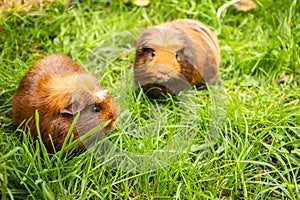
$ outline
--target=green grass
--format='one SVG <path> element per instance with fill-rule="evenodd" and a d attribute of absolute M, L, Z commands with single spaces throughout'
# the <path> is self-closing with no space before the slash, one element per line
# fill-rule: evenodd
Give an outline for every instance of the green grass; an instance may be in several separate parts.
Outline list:
<path fill-rule="evenodd" d="M 41 10 L 22 13 L 7 14 L 0 19 L 3 28 L 0 34 L 0 187 L 1 199 L 296 199 L 300 199 L 300 49 L 300 3 L 295 0 L 277 1 L 256 1 L 259 7 L 246 13 L 229 8 L 223 12 L 220 19 L 216 18 L 217 9 L 227 1 L 204 0 L 198 3 L 191 1 L 151 1 L 150 6 L 144 8 L 131 5 L 125 5 L 120 1 L 93 1 L 83 1 L 66 12 L 61 2 Z M 136 160 L 136 165 L 126 163 L 128 160 L 125 156 L 115 159 L 109 155 L 118 156 L 117 151 L 94 154 L 90 151 L 84 151 L 77 155 L 69 154 L 65 156 L 60 152 L 48 156 L 39 140 L 34 141 L 28 134 L 13 125 L 11 107 L 12 96 L 20 80 L 31 65 L 43 56 L 54 52 L 66 53 L 98 77 L 102 85 L 108 88 L 118 103 L 121 110 L 121 116 L 115 127 L 107 135 L 104 141 L 112 141 L 121 151 L 132 152 L 124 154 Z M 192 91 L 186 95 L 190 98 L 167 98 L 166 103 L 149 101 L 142 93 L 134 91 L 132 80 L 132 69 L 134 57 L 134 40 L 145 27 L 178 18 L 191 18 L 200 20 L 209 26 L 218 36 L 222 57 L 220 74 L 224 84 L 226 115 L 215 115 L 209 91 Z M 219 139 L 211 152 L 204 154 L 199 150 L 205 139 L 205 133 L 210 133 L 212 121 L 217 121 L 221 131 Z M 158 157 L 165 165 L 159 168 L 151 156 L 154 149 Z M 277 79 L 287 74 L 291 77 L 282 83 L 278 83 Z M 159 153 L 161 149 L 169 150 L 176 149 L 176 153 Z M 140 155 L 145 156 L 140 159 L 133 156 Z M 121 166 L 112 167 L 112 163 Z M 115 47 L 109 49 L 103 47 Z"/>

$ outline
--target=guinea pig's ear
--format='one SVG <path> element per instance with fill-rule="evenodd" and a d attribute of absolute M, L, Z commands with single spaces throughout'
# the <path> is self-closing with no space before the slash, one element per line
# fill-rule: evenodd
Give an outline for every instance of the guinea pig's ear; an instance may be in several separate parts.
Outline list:
<path fill-rule="evenodd" d="M 77 113 L 81 111 L 85 108 L 86 104 L 84 101 L 83 101 L 72 99 L 73 100 L 69 101 L 71 103 L 67 103 L 65 107 L 61 112 L 62 115 L 69 115 L 73 116 Z"/>

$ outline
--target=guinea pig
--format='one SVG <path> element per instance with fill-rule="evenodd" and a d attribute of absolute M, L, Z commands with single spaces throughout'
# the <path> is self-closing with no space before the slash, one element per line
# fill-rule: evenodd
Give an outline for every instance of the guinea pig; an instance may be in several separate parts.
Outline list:
<path fill-rule="evenodd" d="M 213 32 L 202 23 L 196 20 L 188 19 L 179 19 L 148 28 L 141 33 L 136 43 L 136 51 L 134 65 L 134 81 L 145 90 L 150 97 L 158 97 L 168 92 L 172 95 L 176 95 L 181 91 L 192 86 L 200 86 L 206 83 L 215 84 L 218 82 L 218 74 L 220 62 L 220 52 L 217 38 Z"/>
<path fill-rule="evenodd" d="M 39 112 L 39 126 L 42 140 L 48 151 L 52 153 L 60 150 L 76 114 L 80 111 L 80 116 L 73 130 L 75 140 L 96 126 L 104 122 L 108 122 L 107 126 L 98 132 L 81 141 L 74 151 L 77 152 L 84 146 L 85 142 L 92 141 L 96 137 L 102 135 L 107 130 L 112 127 L 118 115 L 118 109 L 113 99 L 109 94 L 108 90 L 100 86 L 98 80 L 67 56 L 62 54 L 52 54 L 33 64 L 30 69 L 23 77 L 13 97 L 12 102 L 13 119 L 16 125 L 19 125 L 26 120 L 29 127 L 31 135 L 37 139 L 37 134 L 35 114 L 36 110 Z"/>

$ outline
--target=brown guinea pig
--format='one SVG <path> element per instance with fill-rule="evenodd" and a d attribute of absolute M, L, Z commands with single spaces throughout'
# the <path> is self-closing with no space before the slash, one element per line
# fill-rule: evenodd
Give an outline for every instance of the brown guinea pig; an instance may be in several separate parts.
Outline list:
<path fill-rule="evenodd" d="M 134 67 L 134 78 L 136 83 L 140 85 L 149 96 L 154 97 L 158 97 L 163 93 L 177 94 L 181 91 L 192 86 L 199 86 L 205 83 L 216 84 L 218 80 L 218 74 L 220 62 L 220 52 L 217 39 L 214 33 L 207 27 L 199 21 L 188 19 L 179 19 L 148 28 L 142 32 L 136 43 L 136 51 Z"/>
<path fill-rule="evenodd" d="M 42 139 L 49 153 L 50 152 L 60 151 L 75 115 L 80 111 L 80 116 L 73 130 L 74 139 L 76 139 L 101 123 L 110 121 L 108 125 L 100 131 L 90 136 L 81 142 L 75 150 L 76 153 L 84 146 L 85 142 L 90 141 L 112 127 L 118 115 L 118 109 L 114 101 L 106 89 L 102 88 L 99 84 L 98 80 L 67 56 L 62 54 L 52 54 L 35 63 L 25 75 L 22 79 L 19 86 L 14 94 L 12 102 L 13 106 L 13 118 L 16 125 L 21 124 L 24 120 L 28 120 L 31 135 L 37 139 L 37 133 L 35 121 L 35 111 L 38 110 L 39 116 L 39 126 Z"/>

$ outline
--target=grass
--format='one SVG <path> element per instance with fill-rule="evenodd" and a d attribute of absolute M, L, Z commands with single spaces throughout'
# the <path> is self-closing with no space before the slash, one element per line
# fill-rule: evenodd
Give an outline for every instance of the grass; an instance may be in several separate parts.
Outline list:
<path fill-rule="evenodd" d="M 193 1 L 152 1 L 147 8 L 124 4 L 120 1 L 99 1 L 93 0 L 74 5 L 73 9 L 65 10 L 63 3 L 57 3 L 38 10 L 11 12 L 1 17 L 0 48 L 0 187 L 1 199 L 300 199 L 300 92 L 300 13 L 300 5 L 297 0 L 277 1 L 256 1 L 258 8 L 245 13 L 229 8 L 223 12 L 220 19 L 216 18 L 217 9 L 227 1 L 202 0 L 200 4 Z M 61 152 L 51 155 L 46 153 L 41 142 L 30 137 L 27 130 L 21 130 L 13 125 L 11 107 L 12 96 L 22 77 L 32 64 L 43 56 L 55 52 L 66 53 L 97 76 L 103 86 L 107 87 L 118 103 L 121 110 L 121 116 L 114 129 L 107 134 L 105 141 L 112 141 L 119 149 L 110 148 L 103 154 L 97 154 L 90 151 L 84 151 L 77 155 L 62 156 Z M 176 99 L 169 97 L 165 103 L 149 101 L 141 92 L 133 92 L 132 73 L 134 54 L 134 42 L 139 33 L 147 26 L 178 18 L 191 18 L 200 20 L 209 26 L 217 34 L 221 48 L 222 60 L 220 73 L 225 91 L 226 115 L 214 115 L 213 102 L 208 91 L 194 91 Z M 217 121 L 221 130 L 219 139 L 212 151 L 205 154 L 198 151 L 205 138 L 205 133 L 209 133 L 211 121 Z M 276 80 L 286 75 L 290 75 L 282 83 Z M 164 162 L 153 161 L 153 149 L 157 158 Z M 128 164 L 128 157 L 137 162 Z M 183 113 L 179 106 L 189 110 Z M 178 152 L 169 153 L 174 148 Z M 126 152 L 118 158 L 120 152 Z M 138 159 L 138 155 L 142 155 L 142 159 Z"/>

